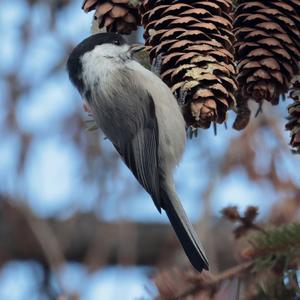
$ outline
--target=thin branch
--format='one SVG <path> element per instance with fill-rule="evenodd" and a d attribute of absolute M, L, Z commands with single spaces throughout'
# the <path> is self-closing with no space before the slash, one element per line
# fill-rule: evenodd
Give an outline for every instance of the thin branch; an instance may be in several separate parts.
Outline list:
<path fill-rule="evenodd" d="M 236 266 L 229 269 L 220 274 L 215 276 L 210 282 L 203 282 L 199 281 L 199 283 L 183 292 L 174 298 L 172 299 L 175 300 L 181 300 L 191 295 L 194 295 L 204 290 L 210 290 L 214 288 L 224 281 L 240 275 L 240 274 L 245 272 L 249 270 L 252 266 L 254 262 L 250 261 L 252 262 L 247 262 Z"/>
<path fill-rule="evenodd" d="M 19 205 L 18 207 L 23 214 L 27 221 L 33 233 L 36 237 L 44 253 L 50 267 L 50 268 L 55 275 L 60 289 L 63 295 L 67 295 L 64 287 L 60 279 L 60 268 L 65 262 L 64 256 L 58 240 L 55 234 L 52 229 L 46 221 L 42 219 L 35 216 L 26 205 Z"/>

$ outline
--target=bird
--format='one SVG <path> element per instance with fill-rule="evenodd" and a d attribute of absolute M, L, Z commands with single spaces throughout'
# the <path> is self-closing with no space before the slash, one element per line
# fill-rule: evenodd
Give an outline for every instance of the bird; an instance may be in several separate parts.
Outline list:
<path fill-rule="evenodd" d="M 90 111 L 97 125 L 111 142 L 127 166 L 141 185 L 150 195 L 158 211 L 165 211 L 168 218 L 192 266 L 200 272 L 204 269 L 209 270 L 208 261 L 203 248 L 195 231 L 187 216 L 176 192 L 173 176 L 174 170 L 182 158 L 186 142 L 186 125 L 180 108 L 176 99 L 167 85 L 155 74 L 140 64 L 135 58 L 135 49 L 126 42 L 121 34 L 109 32 L 93 34 L 83 40 L 72 50 L 67 61 L 67 70 L 71 81 L 77 89 L 84 101 L 86 109 Z"/>

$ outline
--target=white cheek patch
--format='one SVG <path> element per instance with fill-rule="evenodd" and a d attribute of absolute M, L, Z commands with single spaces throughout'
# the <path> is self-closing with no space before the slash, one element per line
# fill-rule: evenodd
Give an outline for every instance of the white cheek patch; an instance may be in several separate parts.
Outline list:
<path fill-rule="evenodd" d="M 82 65 L 82 78 L 87 88 L 94 88 L 95 82 L 100 81 L 106 78 L 111 72 L 112 64 L 120 64 L 119 58 L 120 58 L 129 50 L 129 46 L 127 44 L 119 46 L 112 44 L 103 44 L 97 46 L 91 51 L 84 54 L 81 59 Z M 111 59 L 115 57 L 117 59 Z"/>

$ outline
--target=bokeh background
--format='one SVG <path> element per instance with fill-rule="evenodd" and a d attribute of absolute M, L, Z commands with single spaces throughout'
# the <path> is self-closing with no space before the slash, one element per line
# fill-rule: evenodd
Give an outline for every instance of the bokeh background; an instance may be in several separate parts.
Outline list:
<path fill-rule="evenodd" d="M 17 0 L 0 0 L 0 244 L 0 299 L 10 300 L 35 299 L 57 299 L 61 295 L 84 300 L 105 299 L 153 299 L 158 292 L 151 278 L 160 270 L 188 264 L 164 214 L 160 215 L 156 210 L 150 198 L 141 188 L 121 161 L 111 145 L 99 131 L 91 132 L 85 130 L 86 115 L 83 111 L 79 95 L 68 79 L 65 67 L 66 60 L 72 48 L 90 33 L 92 15 L 83 13 L 80 0 L 69 1 Z M 289 102 L 288 98 L 275 108 L 265 104 L 261 114 L 242 133 L 231 129 L 232 120 L 229 116 L 227 129 L 220 125 L 215 136 L 212 129 L 199 131 L 198 137 L 188 141 L 183 160 L 175 173 L 176 183 L 182 202 L 204 243 L 213 271 L 217 272 L 233 265 L 237 259 L 232 246 L 231 225 L 220 218 L 220 210 L 229 205 L 236 205 L 242 210 L 249 205 L 257 205 L 260 211 L 259 220 L 276 224 L 299 219 L 300 185 L 300 157 L 291 154 L 288 144 L 288 133 L 284 130 L 286 107 Z M 130 39 L 142 42 L 142 34 L 138 33 Z"/>

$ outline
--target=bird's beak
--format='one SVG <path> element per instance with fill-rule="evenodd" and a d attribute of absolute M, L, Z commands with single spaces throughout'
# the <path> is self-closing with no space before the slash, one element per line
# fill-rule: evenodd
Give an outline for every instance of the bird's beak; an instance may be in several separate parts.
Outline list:
<path fill-rule="evenodd" d="M 134 44 L 130 46 L 129 51 L 133 54 L 143 51 L 147 50 L 146 49 L 146 46 L 143 44 Z"/>
<path fill-rule="evenodd" d="M 151 65 L 150 61 L 149 52 L 151 48 L 152 47 L 147 46 L 143 44 L 134 44 L 130 46 L 128 51 L 131 58 L 132 58 L 137 61 L 145 67 L 149 69 L 151 69 Z"/>

